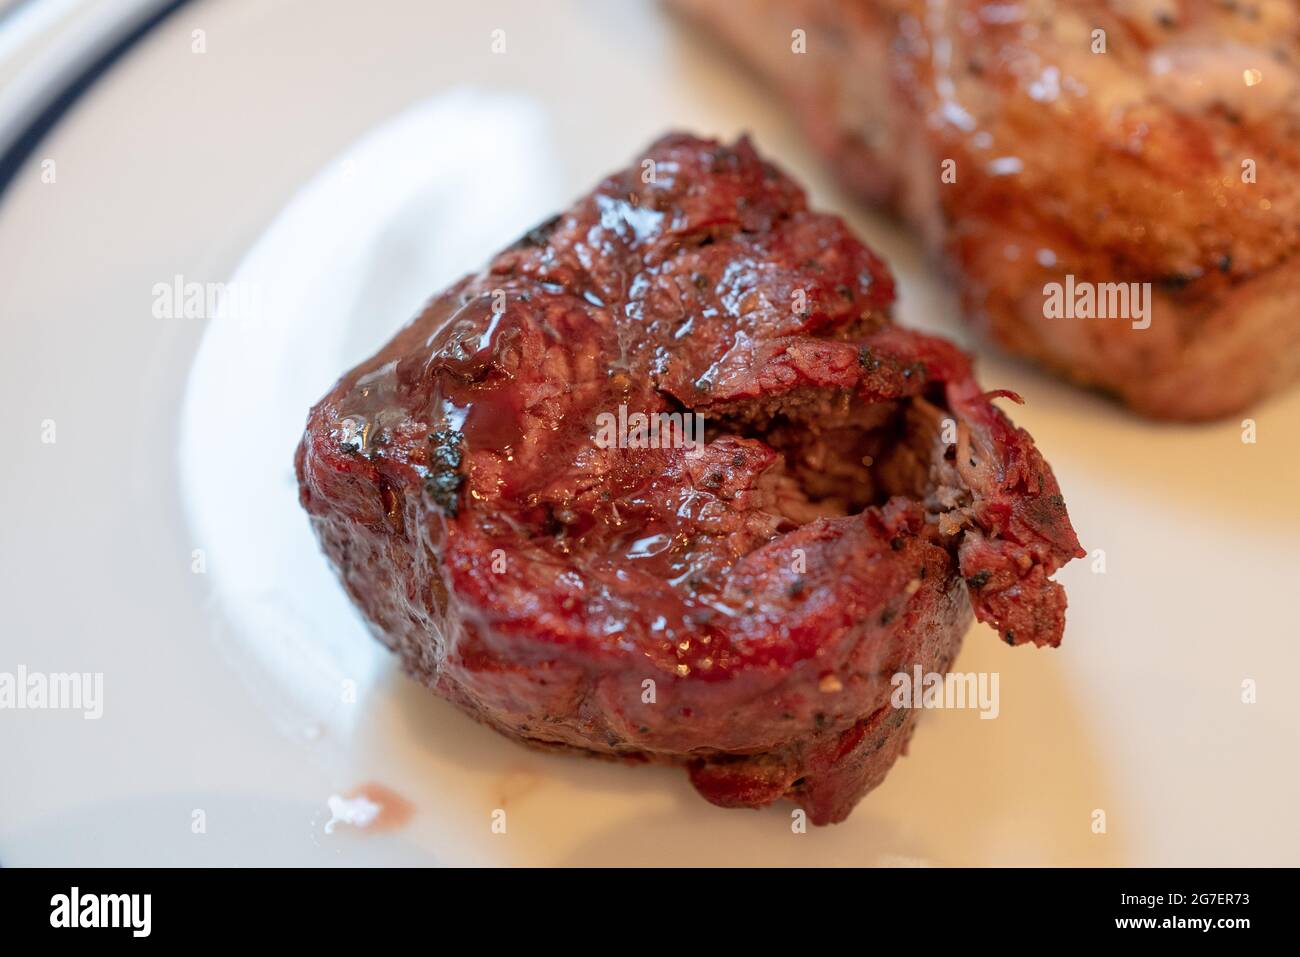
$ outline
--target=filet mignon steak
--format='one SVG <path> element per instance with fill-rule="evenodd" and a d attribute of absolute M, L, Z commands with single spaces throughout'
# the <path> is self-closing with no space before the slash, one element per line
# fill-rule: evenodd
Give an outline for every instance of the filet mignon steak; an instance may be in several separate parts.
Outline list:
<path fill-rule="evenodd" d="M 741 139 L 732 146 L 677 133 L 660 139 L 634 164 L 440 295 L 376 355 L 345 375 L 311 412 L 296 460 L 302 505 L 349 594 L 411 675 L 489 726 L 525 742 L 617 758 L 682 763 L 705 798 L 725 806 L 763 806 L 783 797 L 796 801 L 816 824 L 839 821 L 883 777 L 911 734 L 914 712 L 888 704 L 893 673 L 947 670 L 974 611 L 1012 643 L 1058 644 L 1066 596 L 1048 576 L 1080 551 L 1055 480 L 1027 434 L 1013 427 L 971 377 L 968 360 L 950 344 L 891 325 L 892 279 L 883 264 L 834 217 L 808 210 L 802 190 Z"/>

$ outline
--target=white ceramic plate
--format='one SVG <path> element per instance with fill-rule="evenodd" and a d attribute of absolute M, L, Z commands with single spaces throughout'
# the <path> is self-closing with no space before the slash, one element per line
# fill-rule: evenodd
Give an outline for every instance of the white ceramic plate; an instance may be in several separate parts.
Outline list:
<path fill-rule="evenodd" d="M 900 320 L 974 345 L 912 242 L 835 188 L 784 114 L 707 41 L 651 4 L 488 3 L 202 0 L 183 8 L 101 79 L 44 141 L 0 202 L 0 391 L 6 423 L 0 558 L 0 671 L 102 673 L 102 717 L 66 710 L 0 710 L 0 863 L 21 864 L 1298 864 L 1300 640 L 1292 608 L 1298 576 L 1300 390 L 1251 410 L 1259 441 L 1244 444 L 1239 420 L 1201 427 L 1153 426 L 981 349 L 982 381 L 1022 392 L 1029 405 L 1014 412 L 1053 462 L 1084 545 L 1105 558 L 1073 563 L 1061 576 L 1071 596 L 1067 639 L 1058 651 L 1010 649 L 976 626 L 955 668 L 1000 674 L 1000 717 L 983 722 L 974 711 L 926 712 L 909 754 L 843 826 L 792 834 L 788 805 L 759 812 L 723 811 L 700 801 L 681 773 L 533 754 L 476 725 L 407 680 L 371 638 L 333 580 L 297 506 L 290 459 L 307 409 L 342 371 L 378 347 L 426 298 L 674 127 L 727 136 L 749 129 L 760 147 L 808 185 L 816 203 L 845 213 L 901 278 Z M 411 803 L 410 820 L 387 831 L 341 826 L 328 833 L 329 799 L 377 783 Z M 231 283 L 233 309 L 209 319 L 155 316 L 156 284 Z M 494 810 L 507 810 L 506 834 L 491 829 Z M 505 53 L 492 53 L 493 30 L 505 30 Z M 1256 702 L 1243 702 L 1244 681 L 1256 681 Z"/>

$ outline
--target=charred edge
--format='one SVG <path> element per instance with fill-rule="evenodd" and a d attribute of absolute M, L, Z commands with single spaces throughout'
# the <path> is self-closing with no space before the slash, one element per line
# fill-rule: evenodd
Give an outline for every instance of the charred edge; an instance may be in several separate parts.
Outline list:
<path fill-rule="evenodd" d="M 459 509 L 459 493 L 465 479 L 460 471 L 463 461 L 462 446 L 463 434 L 453 429 L 441 429 L 430 434 L 429 439 L 431 445 L 430 466 L 430 475 L 425 485 L 426 492 L 438 508 L 448 517 L 456 517 Z"/>
<path fill-rule="evenodd" d="M 540 223 L 529 230 L 512 245 L 511 249 L 521 249 L 541 247 L 547 245 L 549 238 L 563 219 L 562 214 L 557 214 Z"/>
<path fill-rule="evenodd" d="M 858 356 L 859 365 L 864 371 L 871 372 L 877 371 L 882 365 L 881 360 L 875 356 L 869 346 L 864 345 L 860 348 Z"/>

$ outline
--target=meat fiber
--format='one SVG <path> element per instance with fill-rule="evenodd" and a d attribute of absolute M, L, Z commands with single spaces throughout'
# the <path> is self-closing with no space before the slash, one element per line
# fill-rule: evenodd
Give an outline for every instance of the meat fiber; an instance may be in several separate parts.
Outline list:
<path fill-rule="evenodd" d="M 756 0 L 746 3 L 673 0 L 732 44 L 785 94 L 812 141 L 853 189 L 903 215 L 952 268 L 969 319 L 999 344 L 1081 384 L 1105 391 L 1152 417 L 1192 420 L 1232 415 L 1300 375 L 1300 191 L 1300 10 L 1293 0 L 1018 0 Z M 1060 309 L 1060 291 L 1077 290 L 1078 309 Z M 1119 299 L 1141 295 L 1143 312 Z M 1087 303 L 1088 296 L 1105 298 L 1105 309 Z"/>
<path fill-rule="evenodd" d="M 345 375 L 311 412 L 296 460 L 302 505 L 349 594 L 410 674 L 479 720 L 522 742 L 616 758 L 684 764 L 700 794 L 719 805 L 755 807 L 789 797 L 817 824 L 839 821 L 884 775 L 911 735 L 914 711 L 890 707 L 891 675 L 947 670 L 974 613 L 1013 644 L 1055 645 L 1061 638 L 1066 596 L 1049 575 L 1080 551 L 1055 480 L 1027 434 L 1013 427 L 975 383 L 966 358 L 950 344 L 891 325 L 892 280 L 884 266 L 836 217 L 808 211 L 802 191 L 743 139 L 731 146 L 676 133 L 656 141 L 642 158 L 443 293 L 376 355 Z"/>

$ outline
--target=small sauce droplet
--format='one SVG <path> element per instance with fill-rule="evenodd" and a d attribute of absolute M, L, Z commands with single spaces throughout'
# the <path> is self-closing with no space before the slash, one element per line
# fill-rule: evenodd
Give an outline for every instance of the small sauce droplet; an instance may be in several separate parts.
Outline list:
<path fill-rule="evenodd" d="M 376 832 L 396 829 L 404 825 L 414 815 L 414 805 L 387 787 L 373 782 L 367 782 L 345 795 L 331 795 L 327 801 L 331 816 L 324 829 L 327 834 L 333 834 L 338 824 L 346 824 L 358 830 Z"/>

